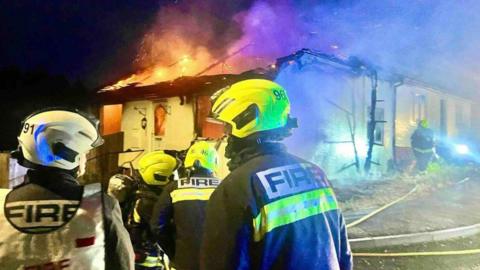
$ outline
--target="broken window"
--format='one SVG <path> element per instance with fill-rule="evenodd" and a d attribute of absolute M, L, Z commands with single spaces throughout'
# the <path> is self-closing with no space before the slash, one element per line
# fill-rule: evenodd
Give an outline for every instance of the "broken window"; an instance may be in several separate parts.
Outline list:
<path fill-rule="evenodd" d="M 377 106 L 375 113 L 375 121 L 377 121 L 374 132 L 374 143 L 382 145 L 384 144 L 384 139 L 385 125 L 384 121 L 385 117 L 385 112 L 384 108 L 378 108 Z M 368 107 L 368 112 L 370 112 L 371 108 L 372 107 Z"/>

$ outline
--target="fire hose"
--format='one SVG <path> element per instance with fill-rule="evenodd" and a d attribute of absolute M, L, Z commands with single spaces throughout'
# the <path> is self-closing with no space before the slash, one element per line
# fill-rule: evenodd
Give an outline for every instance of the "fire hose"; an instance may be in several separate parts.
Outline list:
<path fill-rule="evenodd" d="M 403 196 L 387 204 L 372 212 L 353 222 L 346 225 L 347 228 L 350 228 L 355 226 L 365 221 L 375 215 L 396 204 L 405 199 L 415 192 L 418 186 L 419 185 L 414 185 L 416 186 L 406 194 Z"/>
<path fill-rule="evenodd" d="M 355 257 L 394 257 L 429 256 L 441 256 L 464 255 L 471 255 L 480 254 L 480 248 L 475 249 L 460 250 L 438 251 L 429 251 L 421 252 L 423 251 L 403 252 L 381 253 L 370 253 L 354 252 L 351 254 Z M 382 207 L 363 217 L 347 225 L 347 228 L 355 226 L 363 222 L 369 218 L 375 215 L 393 205 L 403 200 L 409 196 L 417 190 L 418 184 L 412 190 L 403 196 Z M 468 177 L 463 180 L 456 183 L 459 184 L 469 180 Z"/>

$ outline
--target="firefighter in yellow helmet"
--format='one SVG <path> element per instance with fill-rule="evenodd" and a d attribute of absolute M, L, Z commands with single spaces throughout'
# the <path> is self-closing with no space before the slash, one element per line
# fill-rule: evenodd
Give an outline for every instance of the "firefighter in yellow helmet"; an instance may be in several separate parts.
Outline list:
<path fill-rule="evenodd" d="M 291 134 L 292 128 L 296 127 L 296 121 L 290 117 L 290 105 L 286 90 L 275 82 L 261 79 L 253 79 L 238 82 L 220 91 L 213 95 L 212 117 L 226 125 L 228 133 L 226 157 L 230 159 L 229 165 L 230 173 L 222 182 L 212 195 L 208 204 L 200 262 L 200 269 L 210 270 L 221 269 L 352 269 L 352 258 L 347 238 L 345 223 L 331 186 L 324 172 L 316 165 L 288 153 L 281 141 Z"/>
<path fill-rule="evenodd" d="M 176 270 L 199 269 L 199 252 L 203 230 L 204 210 L 210 196 L 221 181 L 214 177 L 218 167 L 218 155 L 213 143 L 205 141 L 196 141 L 189 149 L 185 158 L 184 165 L 187 171 L 187 176 L 169 184 L 165 188 L 159 200 L 155 206 L 151 223 L 151 227 L 157 238 L 159 243 L 173 262 Z"/>
<path fill-rule="evenodd" d="M 19 149 L 12 154 L 19 164 L 28 168 L 24 183 L 16 187 L 7 194 L 0 194 L 0 269 L 110 269 L 129 270 L 133 268 L 134 255 L 129 236 L 122 221 L 118 202 L 102 192 L 100 183 L 81 186 L 76 179 L 85 172 L 86 154 L 103 142 L 98 129 L 98 121 L 92 116 L 75 109 L 61 108 L 50 108 L 36 112 L 25 118 L 19 137 Z"/>
<path fill-rule="evenodd" d="M 414 155 L 416 159 L 416 169 L 420 172 L 424 172 L 427 168 L 429 164 L 434 156 L 435 152 L 434 153 L 435 141 L 434 134 L 433 130 L 429 128 L 429 125 L 427 119 L 422 119 L 418 122 L 418 126 L 414 132 L 411 136 L 411 144 Z"/>
<path fill-rule="evenodd" d="M 154 204 L 158 201 L 163 190 L 168 183 L 173 181 L 174 175 L 174 171 L 180 166 L 180 161 L 173 156 L 162 151 L 153 151 L 142 156 L 138 162 L 138 170 L 142 179 L 135 194 L 132 210 L 129 215 L 127 227 L 128 227 L 132 240 L 136 255 L 136 269 L 162 269 L 162 256 L 159 251 L 155 246 L 149 226 Z"/>

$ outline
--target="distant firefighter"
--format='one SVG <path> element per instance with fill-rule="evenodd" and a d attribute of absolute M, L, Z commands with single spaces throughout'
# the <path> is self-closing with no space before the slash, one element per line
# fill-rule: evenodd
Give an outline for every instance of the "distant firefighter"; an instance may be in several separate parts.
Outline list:
<path fill-rule="evenodd" d="M 184 166 L 187 171 L 187 176 L 176 181 L 168 184 L 165 188 L 159 200 L 155 206 L 151 222 L 152 230 L 158 238 L 159 243 L 173 261 L 177 270 L 194 270 L 199 269 L 199 256 L 203 230 L 203 224 L 205 217 L 205 208 L 212 193 L 221 181 L 214 176 L 218 166 L 218 159 L 217 152 L 213 144 L 205 141 L 196 141 L 189 149 L 185 158 Z"/>
<path fill-rule="evenodd" d="M 421 172 L 425 171 L 433 157 L 434 153 L 434 149 L 435 143 L 434 134 L 433 130 L 428 127 L 428 121 L 424 119 L 418 122 L 418 126 L 414 132 L 411 137 L 411 144 L 414 155 L 416 159 L 416 169 Z"/>
<path fill-rule="evenodd" d="M 332 187 L 325 174 L 317 165 L 292 155 L 287 152 L 282 140 L 290 135 L 293 128 L 297 127 L 296 120 L 290 117 L 290 103 L 285 89 L 275 82 L 259 79 L 240 81 L 213 94 L 212 117 L 225 124 L 228 137 L 225 156 L 230 159 L 228 165 L 231 172 L 221 183 L 212 195 L 208 204 L 200 264 L 203 270 L 228 269 L 289 269 L 348 270 L 352 269 L 352 256 L 347 238 L 346 226 Z"/>

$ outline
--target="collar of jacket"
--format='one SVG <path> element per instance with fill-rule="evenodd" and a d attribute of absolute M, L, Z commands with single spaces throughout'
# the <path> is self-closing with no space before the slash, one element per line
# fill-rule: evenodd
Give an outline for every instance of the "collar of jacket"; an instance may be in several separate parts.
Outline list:
<path fill-rule="evenodd" d="M 255 143 L 253 142 L 249 145 L 244 147 L 244 148 L 237 151 L 234 150 L 229 154 L 230 160 L 227 164 L 230 171 L 232 171 L 251 159 L 259 156 L 284 152 L 286 152 L 286 147 L 284 144 L 277 142 L 269 142 Z"/>
<path fill-rule="evenodd" d="M 32 170 L 32 169 L 27 171 L 26 180 L 25 178 L 26 183 L 33 183 L 37 184 L 41 186 L 49 185 L 49 183 L 53 181 L 57 182 L 64 181 L 75 184 L 79 184 L 76 178 L 72 174 L 72 172 L 63 170 L 52 169 Z"/>

